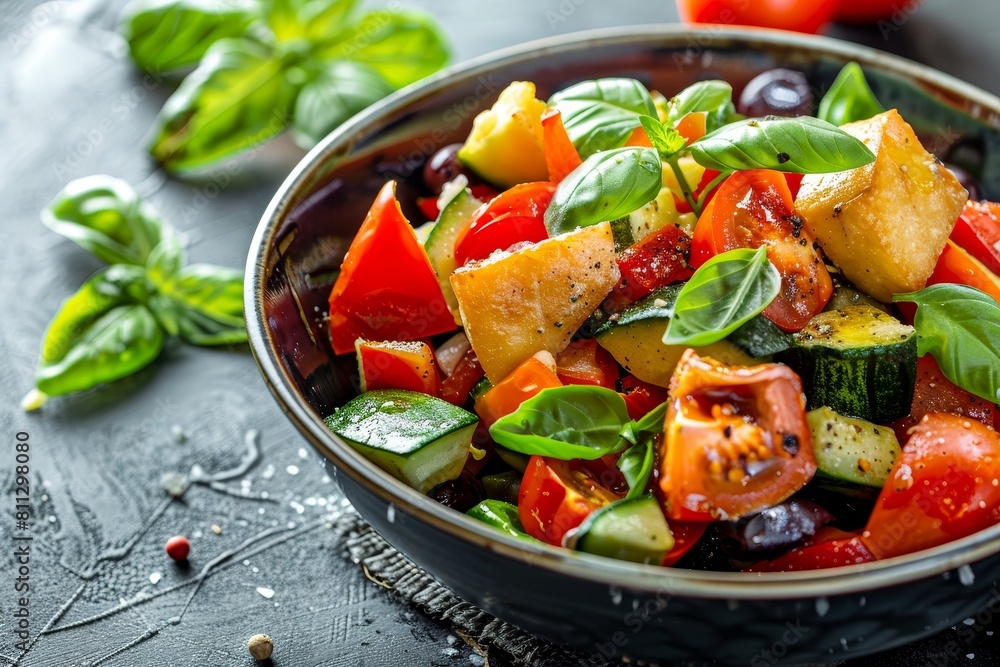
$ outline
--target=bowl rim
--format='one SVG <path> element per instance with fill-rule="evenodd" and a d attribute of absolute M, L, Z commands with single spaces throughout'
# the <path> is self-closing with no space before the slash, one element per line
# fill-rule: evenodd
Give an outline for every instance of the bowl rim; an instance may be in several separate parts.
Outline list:
<path fill-rule="evenodd" d="M 871 563 L 804 572 L 755 573 L 706 572 L 624 562 L 543 544 L 529 545 L 432 500 L 388 475 L 330 432 L 298 393 L 271 346 L 262 297 L 269 247 L 298 190 L 324 169 L 325 161 L 351 146 L 353 138 L 381 119 L 417 101 L 432 97 L 457 79 L 472 80 L 502 65 L 512 65 L 542 56 L 579 50 L 589 45 L 651 47 L 681 46 L 682 39 L 701 46 L 781 47 L 807 51 L 814 55 L 855 61 L 938 87 L 1000 116 L 1000 98 L 952 76 L 913 61 L 872 48 L 831 38 L 758 28 L 687 27 L 680 24 L 651 24 L 590 30 L 540 39 L 488 53 L 449 67 L 428 78 L 400 90 L 351 118 L 311 150 L 292 170 L 269 203 L 253 236 L 247 261 L 244 286 L 245 315 L 251 351 L 271 393 L 293 424 L 334 467 L 333 476 L 343 473 L 393 507 L 397 518 L 401 511 L 456 538 L 526 564 L 612 587 L 697 598 L 758 600 L 832 596 L 870 591 L 947 573 L 1000 552 L 1000 525 L 931 549 Z"/>

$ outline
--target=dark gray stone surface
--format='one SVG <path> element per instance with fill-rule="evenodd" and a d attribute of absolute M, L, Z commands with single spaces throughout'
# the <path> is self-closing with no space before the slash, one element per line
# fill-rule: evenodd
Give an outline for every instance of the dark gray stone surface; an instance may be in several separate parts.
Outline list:
<path fill-rule="evenodd" d="M 368 580 L 347 549 L 360 542 L 343 531 L 362 530 L 321 467 L 272 402 L 246 348 L 211 350 L 175 346 L 148 370 L 105 389 L 51 402 L 40 414 L 23 415 L 17 403 L 30 387 L 40 338 L 57 305 L 99 266 L 88 254 L 41 226 L 37 213 L 71 178 L 105 172 L 133 182 L 185 234 L 191 260 L 242 267 L 253 230 L 271 194 L 302 154 L 284 138 L 240 161 L 232 182 L 169 180 L 158 173 L 143 149 L 148 127 L 173 84 L 142 77 L 131 67 L 114 29 L 120 0 L 57 0 L 45 4 L 5 2 L 0 13 L 0 322 L 0 541 L 0 664 L 16 662 L 27 667 L 97 664 L 112 666 L 250 665 L 244 641 L 259 631 L 275 637 L 275 665 L 474 665 L 483 660 L 453 629 L 483 632 L 482 617 L 444 605 L 448 598 L 407 594 L 404 601 Z M 674 20 L 672 2 L 565 0 L 488 2 L 422 2 L 413 3 L 437 12 L 461 59 L 524 40 L 593 27 Z M 835 28 L 833 33 L 911 56 L 999 93 L 1000 11 L 995 0 L 930 1 L 881 30 Z M 14 647 L 13 479 L 14 439 L 17 432 L 30 433 L 33 512 L 30 573 L 31 649 L 25 656 Z M 993 632 L 1000 624 L 981 625 L 973 623 L 858 665 L 1000 665 Z M 490 625 L 491 664 L 567 664 L 549 646 L 519 644 Z M 200 466 L 206 476 L 231 469 L 235 474 L 191 485 L 181 499 L 169 501 L 160 481 L 165 472 L 191 477 L 192 466 Z M 163 541 L 179 532 L 192 540 L 190 567 L 178 567 L 163 555 Z M 240 471 L 241 458 L 258 450 L 248 431 L 258 431 L 259 453 Z"/>

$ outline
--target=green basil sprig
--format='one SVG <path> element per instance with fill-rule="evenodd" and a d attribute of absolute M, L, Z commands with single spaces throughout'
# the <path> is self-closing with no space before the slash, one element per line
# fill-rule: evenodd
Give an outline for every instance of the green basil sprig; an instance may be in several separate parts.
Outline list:
<path fill-rule="evenodd" d="M 165 104 L 157 118 L 149 151 L 169 172 L 193 171 L 248 149 L 283 132 L 291 123 L 296 141 L 308 148 L 364 105 L 441 68 L 449 59 L 448 45 L 431 18 L 418 12 L 381 9 L 359 14 L 356 0 L 243 0 L 240 4 L 215 0 L 139 0 L 126 9 L 122 28 L 138 66 L 157 73 L 200 62 Z M 333 110 L 325 103 L 336 100 Z"/>
<path fill-rule="evenodd" d="M 938 363 L 945 377 L 958 386 L 990 402 L 1000 402 L 1000 306 L 995 299 L 980 290 L 960 284 L 937 284 L 912 293 L 893 295 L 893 302 L 911 302 L 918 305 L 913 325 L 917 331 L 918 355 L 930 353 Z"/>
<path fill-rule="evenodd" d="M 686 140 L 679 132 L 668 124 L 660 122 L 657 118 L 649 116 L 640 116 L 640 122 L 650 141 L 662 160 L 668 160 L 672 158 L 686 147 Z"/>
<path fill-rule="evenodd" d="M 662 186 L 662 165 L 657 152 L 650 148 L 617 148 L 592 155 L 561 181 L 544 216 L 546 228 L 551 236 L 625 216 L 656 198 Z"/>
<path fill-rule="evenodd" d="M 667 345 L 707 345 L 723 339 L 742 325 L 763 311 L 779 293 L 781 285 L 781 275 L 767 259 L 767 246 L 763 245 L 756 249 L 738 248 L 715 256 L 701 266 L 679 292 L 663 341 Z"/>
<path fill-rule="evenodd" d="M 817 117 L 834 125 L 840 126 L 854 121 L 868 119 L 885 111 L 873 93 L 860 66 L 855 62 L 851 62 L 844 66 L 829 89 L 821 100 L 818 108 Z"/>
<path fill-rule="evenodd" d="M 649 91 L 638 80 L 627 78 L 606 78 L 581 82 L 554 94 L 547 103 L 559 110 L 566 130 L 581 157 L 587 158 L 598 152 L 621 147 L 633 131 L 640 126 L 640 115 L 656 116 L 656 109 Z"/>
<path fill-rule="evenodd" d="M 160 353 L 169 335 L 197 345 L 237 344 L 247 341 L 243 316 L 242 273 L 209 265 L 184 266 L 184 252 L 177 233 L 125 182 L 105 176 L 93 176 L 70 183 L 42 213 L 47 225 L 111 264 L 88 279 L 76 293 L 65 300 L 44 334 L 36 378 L 36 390 L 24 399 L 25 409 L 38 409 L 48 396 L 68 394 L 126 377 L 149 365 Z"/>
<path fill-rule="evenodd" d="M 694 159 L 702 166 L 720 171 L 759 169 L 771 169 L 784 172 L 811 174 L 837 172 L 864 166 L 874 161 L 875 156 L 863 142 L 833 125 L 818 119 L 804 116 L 792 118 L 774 118 L 749 119 L 729 124 L 695 141 L 689 148 Z"/>
<path fill-rule="evenodd" d="M 631 444 L 641 444 L 648 436 L 662 431 L 666 405 L 660 406 L 638 421 L 629 419 L 625 401 L 619 393 L 605 387 L 576 385 L 567 385 L 562 387 L 548 388 L 521 404 L 518 410 L 497 420 L 490 428 L 490 434 L 494 441 L 508 449 L 524 454 L 547 456 L 564 460 L 580 459 L 593 460 L 610 453 L 620 451 Z"/>
<path fill-rule="evenodd" d="M 706 129 L 710 132 L 729 123 L 741 118 L 736 112 L 732 99 L 732 88 L 729 83 L 721 80 L 706 80 L 694 84 L 684 89 L 668 101 L 666 122 L 670 127 L 674 125 L 689 113 L 702 112 L 706 113 Z"/>

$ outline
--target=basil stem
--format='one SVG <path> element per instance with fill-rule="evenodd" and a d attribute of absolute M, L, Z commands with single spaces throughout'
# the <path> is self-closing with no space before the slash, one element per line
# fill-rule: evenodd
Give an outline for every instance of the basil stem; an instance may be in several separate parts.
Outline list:
<path fill-rule="evenodd" d="M 704 167 L 724 171 L 759 169 L 771 169 L 785 172 L 809 174 L 837 172 L 860 167 L 872 162 L 876 158 L 863 142 L 831 124 L 812 117 L 780 118 L 769 117 L 761 119 L 750 119 L 729 124 L 692 143 L 689 148 L 694 159 Z"/>
<path fill-rule="evenodd" d="M 564 126 L 581 157 L 587 158 L 599 151 L 605 151 L 621 147 L 636 128 L 640 127 L 640 115 L 657 117 L 656 108 L 648 91 L 638 80 L 626 78 L 606 78 L 581 82 L 553 95 L 547 103 L 560 111 Z"/>
<path fill-rule="evenodd" d="M 699 268 L 678 294 L 671 318 L 663 338 L 664 344 L 698 346 L 710 344 L 721 340 L 765 309 L 780 291 L 781 277 L 778 271 L 767 259 L 767 246 L 763 245 L 756 249 L 739 248 L 716 255 Z"/>
<path fill-rule="evenodd" d="M 820 102 L 817 114 L 818 118 L 838 126 L 855 121 L 868 119 L 885 111 L 870 88 L 861 67 L 855 62 L 851 62 L 844 66 L 831 86 Z"/>
<path fill-rule="evenodd" d="M 914 326 L 917 332 L 918 354 L 922 356 L 928 353 L 934 356 L 944 375 L 954 384 L 990 402 L 1000 402 L 1000 306 L 994 298 L 976 288 L 951 283 L 934 285 L 912 293 L 893 295 L 893 302 L 911 302 L 917 305 Z"/>
<path fill-rule="evenodd" d="M 175 236 L 172 228 L 162 222 L 155 210 L 141 200 L 133 188 L 124 181 L 104 175 L 96 175 L 75 180 L 66 186 L 42 212 L 43 223 L 57 233 L 73 241 L 106 263 L 145 265 L 151 252 L 165 238 Z"/>
<path fill-rule="evenodd" d="M 579 459 L 592 460 L 621 449 L 627 442 L 619 435 L 623 425 L 629 421 L 624 399 L 615 391 L 602 387 L 574 385 L 543 389 L 539 394 L 524 402 L 516 411 L 497 420 L 490 428 L 490 435 L 497 444 L 522 454 L 548 456 L 565 460 Z"/>
<path fill-rule="evenodd" d="M 620 148 L 592 155 L 560 182 L 544 217 L 545 224 L 551 236 L 626 216 L 656 198 L 662 186 L 662 164 L 656 151 L 650 148 Z"/>
<path fill-rule="evenodd" d="M 214 42 L 224 38 L 242 37 L 257 17 L 257 8 L 254 3 L 231 0 L 137 0 L 130 3 L 123 12 L 122 32 L 128 44 L 132 59 L 141 69 L 154 73 L 166 73 L 196 64 Z"/>

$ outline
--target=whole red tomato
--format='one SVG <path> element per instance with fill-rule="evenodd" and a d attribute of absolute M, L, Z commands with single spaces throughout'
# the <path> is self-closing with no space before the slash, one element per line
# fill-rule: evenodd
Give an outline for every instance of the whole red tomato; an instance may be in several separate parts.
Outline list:
<path fill-rule="evenodd" d="M 838 0 L 677 0 L 680 16 L 685 22 L 753 26 L 775 28 L 807 33 L 817 33 L 830 22 L 838 8 Z"/>

